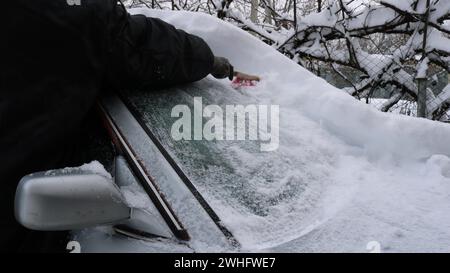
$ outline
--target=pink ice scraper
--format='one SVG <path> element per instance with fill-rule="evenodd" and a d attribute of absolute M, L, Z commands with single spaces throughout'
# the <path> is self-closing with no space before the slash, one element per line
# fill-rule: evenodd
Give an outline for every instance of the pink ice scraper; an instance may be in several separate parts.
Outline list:
<path fill-rule="evenodd" d="M 256 85 L 257 84 L 255 83 L 260 81 L 260 78 L 257 76 L 246 74 L 241 72 L 235 71 L 234 73 L 234 77 L 235 77 L 232 83 L 233 88 L 247 87 L 254 86 Z"/>

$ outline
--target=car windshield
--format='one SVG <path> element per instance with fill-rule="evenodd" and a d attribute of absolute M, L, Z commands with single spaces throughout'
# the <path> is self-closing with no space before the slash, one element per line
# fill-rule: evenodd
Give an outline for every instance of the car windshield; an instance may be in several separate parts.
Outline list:
<path fill-rule="evenodd" d="M 327 169 L 332 162 L 331 156 L 326 160 L 320 159 L 315 168 L 305 167 L 318 159 L 318 153 L 323 153 L 323 150 L 314 150 L 306 143 L 310 140 L 294 135 L 290 137 L 289 132 L 283 133 L 282 140 L 289 143 L 281 143 L 277 150 L 268 152 L 261 149 L 261 141 L 249 140 L 248 132 L 245 140 L 175 140 L 171 133 L 173 125 L 180 118 L 171 116 L 172 109 L 178 105 L 186 105 L 194 114 L 194 98 L 201 97 L 203 108 L 209 105 L 218 105 L 225 111 L 227 105 L 240 105 L 263 104 L 244 94 L 258 88 L 248 87 L 237 90 L 222 82 L 209 78 L 193 84 L 157 91 L 140 91 L 126 92 L 127 101 L 140 113 L 145 124 L 158 139 L 224 223 L 245 246 L 255 248 L 264 248 L 273 246 L 296 236 L 315 220 L 307 221 L 308 217 L 321 215 L 314 208 L 320 195 L 321 183 L 325 183 L 329 175 Z M 245 124 L 247 130 L 250 123 L 248 114 Z M 211 119 L 203 118 L 203 124 Z M 303 148 L 302 152 L 297 151 L 298 147 Z M 316 183 L 309 183 L 312 179 Z"/>
<path fill-rule="evenodd" d="M 391 251 L 434 251 L 449 248 L 449 209 L 447 180 L 448 156 L 450 150 L 446 136 L 449 129 L 442 124 L 382 113 L 349 96 L 347 92 L 334 87 L 251 35 L 212 17 L 189 14 L 189 19 L 181 12 L 168 13 L 151 10 L 137 10 L 150 16 L 160 17 L 178 27 L 205 39 L 215 55 L 228 57 L 237 70 L 259 75 L 262 80 L 254 86 L 236 87 L 227 80 L 217 80 L 210 76 L 196 83 L 160 91 L 128 92 L 131 103 L 142 115 L 146 126 L 150 128 L 239 242 L 244 250 L 260 250 L 290 252 L 313 251 L 367 251 L 368 243 L 375 240 Z M 180 119 L 170 115 L 176 105 L 187 105 L 193 113 L 194 97 L 201 97 L 203 105 L 218 105 L 221 110 L 228 105 L 279 105 L 279 148 L 273 151 L 261 151 L 261 143 L 257 141 L 239 141 L 175 140 L 171 134 L 172 126 Z"/>

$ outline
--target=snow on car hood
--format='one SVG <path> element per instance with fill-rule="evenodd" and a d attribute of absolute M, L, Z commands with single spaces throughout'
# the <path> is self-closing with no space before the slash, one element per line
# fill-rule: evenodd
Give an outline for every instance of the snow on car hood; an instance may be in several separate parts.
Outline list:
<path fill-rule="evenodd" d="M 203 184 L 196 184 L 223 221 L 241 243 L 244 251 L 263 251 L 366 252 L 375 244 L 380 246 L 382 251 L 392 252 L 411 251 L 450 251 L 450 163 L 449 126 L 443 123 L 380 112 L 360 102 L 294 63 L 271 47 L 232 25 L 205 14 L 142 9 L 134 9 L 130 12 L 160 18 L 180 28 L 203 38 L 211 47 L 215 55 L 228 57 L 237 70 L 260 75 L 263 80 L 256 86 L 234 91 L 227 80 L 217 80 L 210 77 L 193 85 L 203 92 L 214 94 L 216 98 L 221 96 L 219 92 L 230 92 L 230 97 L 242 99 L 242 104 L 251 103 L 280 105 L 280 148 L 274 152 L 252 154 L 239 145 L 234 145 L 223 155 L 254 192 L 251 196 L 259 199 L 255 201 L 266 206 L 263 214 L 233 201 L 231 192 L 218 192 L 222 185 L 207 184 L 215 181 L 206 179 Z M 265 179 L 269 173 L 274 180 Z"/>

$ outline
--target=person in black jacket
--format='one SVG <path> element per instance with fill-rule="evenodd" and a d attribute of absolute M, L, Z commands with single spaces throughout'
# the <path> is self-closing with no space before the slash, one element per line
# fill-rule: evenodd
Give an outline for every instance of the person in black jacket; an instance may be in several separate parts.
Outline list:
<path fill-rule="evenodd" d="M 233 68 L 225 58 L 215 57 L 207 44 L 200 38 L 177 29 L 161 20 L 140 15 L 130 16 L 118 0 L 83 0 L 79 1 L 57 0 L 14 0 L 3 3 L 1 21 L 3 37 L 0 46 L 0 161 L 1 196 L 0 250 L 13 251 L 18 249 L 18 240 L 24 240 L 24 232 L 14 220 L 13 208 L 15 189 L 21 177 L 34 172 L 81 164 L 76 159 L 76 142 L 81 133 L 81 127 L 100 92 L 106 87 L 133 89 L 160 87 L 197 81 L 210 74 L 218 78 L 233 77 Z"/>

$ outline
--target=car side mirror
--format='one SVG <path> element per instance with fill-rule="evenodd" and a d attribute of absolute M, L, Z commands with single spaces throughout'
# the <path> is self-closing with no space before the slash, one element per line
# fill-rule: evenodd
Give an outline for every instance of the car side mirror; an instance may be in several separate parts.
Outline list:
<path fill-rule="evenodd" d="M 90 172 L 78 170 L 70 171 L 64 169 L 47 172 L 37 173 L 23 177 L 17 188 L 15 199 L 15 216 L 18 222 L 29 229 L 44 231 L 69 230 L 79 229 L 101 225 L 112 224 L 119 223 L 129 219 L 131 215 L 131 210 L 126 204 L 122 195 L 117 187 L 110 178 Z"/>

